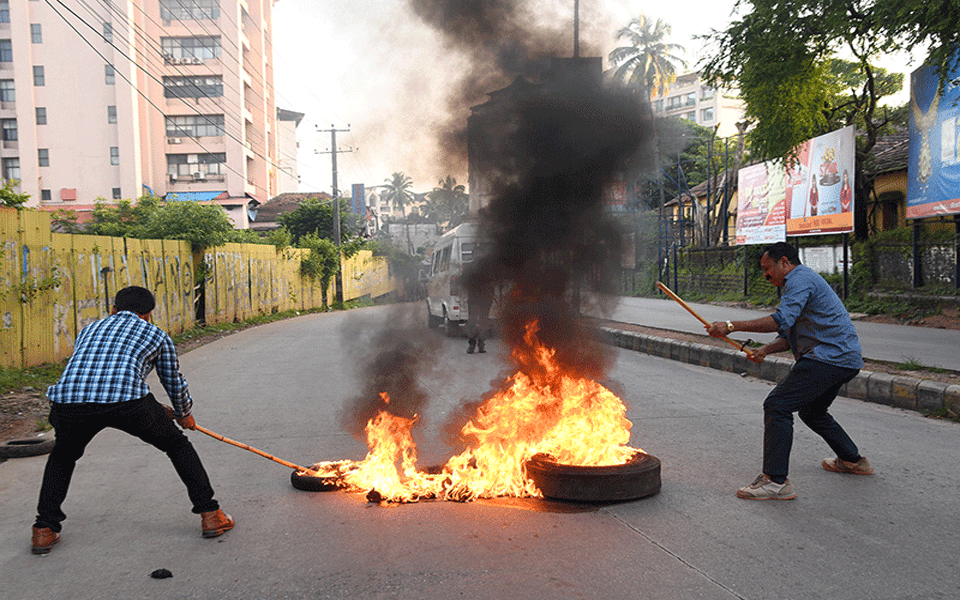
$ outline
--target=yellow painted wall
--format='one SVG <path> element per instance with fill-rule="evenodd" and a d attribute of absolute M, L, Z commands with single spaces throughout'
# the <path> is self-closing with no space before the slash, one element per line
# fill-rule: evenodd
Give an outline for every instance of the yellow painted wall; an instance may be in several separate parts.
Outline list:
<path fill-rule="evenodd" d="M 0 366 L 25 367 L 69 358 L 79 329 L 108 315 L 116 290 L 133 284 L 151 289 L 158 301 L 151 321 L 172 335 L 196 326 L 195 260 L 202 260 L 207 266 L 204 320 L 210 324 L 238 321 L 273 312 L 317 308 L 333 303 L 333 284 L 324 296 L 320 284 L 300 275 L 300 259 L 310 251 L 292 248 L 279 252 L 271 245 L 227 244 L 194 257 L 187 242 L 175 240 L 146 240 L 51 233 L 49 212 L 0 208 Z M 399 282 L 390 278 L 387 262 L 365 250 L 358 256 L 343 262 L 345 300 L 384 297 L 399 288 Z"/>

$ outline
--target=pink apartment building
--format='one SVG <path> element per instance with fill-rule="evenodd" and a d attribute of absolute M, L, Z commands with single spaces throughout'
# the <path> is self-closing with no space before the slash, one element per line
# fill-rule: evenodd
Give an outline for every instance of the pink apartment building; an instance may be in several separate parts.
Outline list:
<path fill-rule="evenodd" d="M 109 200 L 134 199 L 148 192 L 172 200 L 212 201 L 224 206 L 238 228 L 249 227 L 249 209 L 277 194 L 279 181 L 277 110 L 274 97 L 271 34 L 272 0 L 0 0 L 0 166 L 4 180 L 20 180 L 19 189 L 31 195 L 28 205 L 49 210 L 67 207 L 81 212 L 99 197 Z"/>

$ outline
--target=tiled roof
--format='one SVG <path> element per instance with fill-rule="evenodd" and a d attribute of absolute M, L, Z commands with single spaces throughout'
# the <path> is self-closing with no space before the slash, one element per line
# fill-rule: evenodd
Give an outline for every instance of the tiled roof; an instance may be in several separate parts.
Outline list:
<path fill-rule="evenodd" d="M 872 163 L 865 166 L 868 173 L 877 174 L 907 169 L 909 149 L 909 134 L 905 131 L 886 135 L 878 140 L 872 151 Z"/>
<path fill-rule="evenodd" d="M 300 203 L 309 198 L 316 198 L 322 201 L 327 201 L 331 200 L 330 195 L 324 192 L 312 192 L 310 193 L 284 193 L 276 196 L 258 207 L 257 218 L 257 222 L 275 222 L 280 215 L 285 214 L 294 210 L 298 207 Z"/>

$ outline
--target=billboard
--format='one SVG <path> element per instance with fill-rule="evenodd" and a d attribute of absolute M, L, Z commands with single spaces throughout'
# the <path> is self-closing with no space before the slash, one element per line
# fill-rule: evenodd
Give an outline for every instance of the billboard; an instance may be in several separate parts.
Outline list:
<path fill-rule="evenodd" d="M 911 73 L 911 86 L 909 134 L 908 181 L 906 205 L 906 218 L 911 219 L 960 213 L 960 144 L 958 140 L 960 129 L 960 88 L 948 83 L 943 91 L 939 91 L 939 79 L 933 67 L 924 66 Z M 955 79 L 960 72 L 953 72 L 950 78 Z"/>
<path fill-rule="evenodd" d="M 785 171 L 780 161 L 768 161 L 738 170 L 738 203 L 736 223 L 736 244 L 767 244 L 785 240 Z"/>
<path fill-rule="evenodd" d="M 357 215 L 366 215 L 365 190 L 365 186 L 362 184 L 352 184 L 352 200 L 351 204 L 352 212 Z"/>
<path fill-rule="evenodd" d="M 853 182 L 855 162 L 855 127 L 852 125 L 806 141 L 798 147 L 796 163 L 786 170 L 786 200 L 787 209 L 786 234 L 792 236 L 827 234 L 852 232 L 854 228 L 854 207 Z"/>

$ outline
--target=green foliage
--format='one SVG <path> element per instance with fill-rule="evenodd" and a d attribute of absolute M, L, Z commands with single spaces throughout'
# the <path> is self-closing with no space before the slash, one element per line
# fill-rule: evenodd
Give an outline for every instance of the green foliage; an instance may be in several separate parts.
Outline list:
<path fill-rule="evenodd" d="M 120 200 L 115 204 L 109 203 L 102 197 L 97 199 L 92 215 L 92 222 L 83 229 L 87 234 L 121 237 L 146 238 L 142 233 L 143 227 L 162 204 L 162 200 L 158 196 L 146 195 L 139 198 L 135 204 L 130 200 Z"/>
<path fill-rule="evenodd" d="M 286 228 L 282 226 L 270 231 L 265 238 L 268 244 L 273 245 L 279 251 L 289 248 L 293 243 L 293 236 Z"/>
<path fill-rule="evenodd" d="M 329 240 L 334 240 L 334 213 L 332 201 L 326 201 L 315 198 L 308 198 L 300 203 L 296 209 L 278 217 L 277 223 L 291 235 L 293 244 L 298 245 L 304 236 L 316 235 Z M 340 220 L 341 242 L 348 240 L 359 235 L 362 230 L 362 215 L 355 215 L 350 209 L 350 199 L 340 198 Z"/>
<path fill-rule="evenodd" d="M 152 212 L 146 222 L 135 229 L 133 237 L 152 239 L 177 239 L 189 242 L 193 251 L 197 252 L 210 247 L 220 246 L 235 239 L 235 230 L 225 211 L 219 205 L 202 205 L 195 202 L 186 201 L 163 203 Z"/>
<path fill-rule="evenodd" d="M 21 369 L 4 367 L 0 366 L 0 393 L 7 393 L 27 388 L 42 389 L 57 382 L 64 368 L 65 364 L 44 364 L 38 366 Z"/>
<path fill-rule="evenodd" d="M 84 227 L 78 223 L 78 216 L 75 211 L 64 209 L 58 209 L 51 213 L 51 227 L 53 231 L 58 232 L 72 234 L 78 234 L 84 232 Z"/>
<path fill-rule="evenodd" d="M 0 206 L 21 209 L 31 196 L 25 193 L 18 193 L 15 188 L 20 185 L 20 180 L 5 180 L 0 191 Z"/>
<path fill-rule="evenodd" d="M 469 198 L 464 185 L 458 184 L 456 179 L 449 175 L 439 181 L 438 186 L 431 192 L 427 194 L 427 202 L 424 207 L 424 216 L 435 222 L 445 224 L 447 228 L 452 228 L 462 223 L 469 211 Z"/>
<path fill-rule="evenodd" d="M 299 239 L 299 246 L 310 250 L 309 255 L 301 260 L 301 274 L 313 280 L 320 282 L 323 290 L 327 289 L 331 280 L 336 274 L 339 268 L 339 253 L 333 242 L 314 233 L 308 233 Z"/>
<path fill-rule="evenodd" d="M 61 282 L 60 273 L 57 266 L 55 264 L 51 269 L 49 274 L 39 279 L 32 276 L 24 276 L 20 283 L 14 285 L 10 288 L 6 290 L 0 291 L 0 298 L 6 298 L 10 297 L 15 298 L 24 305 L 30 303 L 42 292 L 54 289 L 60 286 Z"/>
<path fill-rule="evenodd" d="M 640 98 L 646 100 L 663 92 L 668 84 L 676 79 L 676 65 L 687 65 L 676 53 L 684 51 L 681 45 L 664 41 L 671 32 L 671 26 L 661 19 L 653 20 L 641 13 L 637 18 L 632 19 L 629 24 L 617 32 L 616 39 L 627 41 L 627 45 L 618 47 L 609 53 L 609 58 L 615 69 L 613 75 L 614 79 L 637 92 Z"/>

